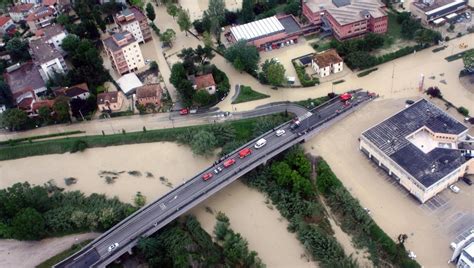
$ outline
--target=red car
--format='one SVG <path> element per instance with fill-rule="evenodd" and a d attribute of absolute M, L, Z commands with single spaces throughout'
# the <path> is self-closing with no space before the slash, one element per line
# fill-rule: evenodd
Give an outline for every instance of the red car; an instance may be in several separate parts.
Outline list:
<path fill-rule="evenodd" d="M 185 115 L 189 114 L 189 110 L 187 108 L 183 108 L 185 109 L 182 109 L 179 111 L 180 115 Z"/>
<path fill-rule="evenodd" d="M 243 149 L 239 152 L 239 157 L 242 158 L 243 158 L 251 154 L 252 153 L 251 149 L 247 148 Z"/>
<path fill-rule="evenodd" d="M 226 168 L 231 166 L 232 165 L 236 162 L 235 159 L 229 159 L 224 162 L 224 167 Z"/>
<path fill-rule="evenodd" d="M 204 181 L 206 181 L 210 179 L 211 177 L 212 179 L 213 174 L 211 173 L 205 173 L 202 177 Z"/>

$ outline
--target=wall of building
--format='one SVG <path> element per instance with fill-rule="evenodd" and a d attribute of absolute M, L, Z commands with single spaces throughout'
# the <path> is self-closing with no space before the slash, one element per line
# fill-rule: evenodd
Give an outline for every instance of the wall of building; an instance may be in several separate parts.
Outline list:
<path fill-rule="evenodd" d="M 0 27 L 0 33 L 4 34 L 6 33 L 6 29 L 7 29 L 12 25 L 14 25 L 13 20 L 11 20 L 11 19 L 7 21 L 4 25 Z"/>
<path fill-rule="evenodd" d="M 151 97 L 141 98 L 137 100 L 139 104 L 146 106 L 147 104 L 151 103 L 157 105 L 155 106 L 160 106 L 160 100 L 155 96 L 156 97 Z"/>
<path fill-rule="evenodd" d="M 402 186 L 403 186 L 422 203 L 425 202 L 457 181 L 465 173 L 466 169 L 474 163 L 474 158 L 468 161 L 436 183 L 428 188 L 426 188 L 407 172 L 399 166 L 392 160 L 386 156 L 376 147 L 370 142 L 363 137 L 360 137 L 360 145 L 359 149 L 375 162 L 391 176 L 397 179 Z"/>
<path fill-rule="evenodd" d="M 302 12 L 303 10 L 303 15 L 307 18 L 310 23 L 316 24 L 320 24 L 322 23 L 321 19 L 320 12 L 313 13 L 306 3 L 303 3 Z"/>
<path fill-rule="evenodd" d="M 121 25 L 121 29 L 124 31 L 129 31 L 135 38 L 138 42 L 144 42 L 144 40 L 139 23 L 137 20 L 134 21 L 124 25 Z"/>
<path fill-rule="evenodd" d="M 51 37 L 49 40 L 47 40 L 48 43 L 53 44 L 54 47 L 60 51 L 63 52 L 62 46 L 61 46 L 63 39 L 67 36 L 65 32 L 63 32 L 59 34 Z"/>
<path fill-rule="evenodd" d="M 385 17 L 377 18 L 373 18 L 369 19 L 368 24 L 368 31 L 379 34 L 384 33 L 386 33 L 388 29 L 388 16 L 383 16 Z"/>
<path fill-rule="evenodd" d="M 337 39 L 345 39 L 350 37 L 357 36 L 363 34 L 368 31 L 367 30 L 367 24 L 368 24 L 367 20 L 362 20 L 348 24 L 344 25 L 340 25 L 331 15 L 332 14 L 328 13 L 327 18 L 333 30 L 334 34 Z"/>
<path fill-rule="evenodd" d="M 55 73 L 64 73 L 67 69 L 63 58 L 56 58 L 52 60 L 51 60 L 40 65 L 40 73 L 44 81 L 47 82 Z"/>
<path fill-rule="evenodd" d="M 332 67 L 332 72 L 335 73 L 341 72 L 343 69 L 343 62 L 338 62 L 340 63 L 333 64 Z"/>
<path fill-rule="evenodd" d="M 138 42 L 135 42 L 131 43 L 127 46 L 123 47 L 122 50 L 129 69 L 130 71 L 134 71 L 139 69 L 145 66 L 144 60 L 139 46 Z"/>

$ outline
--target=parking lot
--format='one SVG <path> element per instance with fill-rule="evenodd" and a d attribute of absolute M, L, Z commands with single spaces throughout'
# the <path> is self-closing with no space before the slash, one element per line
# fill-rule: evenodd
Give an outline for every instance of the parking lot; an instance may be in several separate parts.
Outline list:
<path fill-rule="evenodd" d="M 441 33 L 443 37 L 450 36 L 448 37 L 453 38 L 455 37 L 460 33 L 464 35 L 464 34 L 468 33 L 468 29 L 474 27 L 474 21 L 472 17 L 472 12 L 470 11 L 460 13 L 456 18 L 446 22 L 444 25 L 437 27 L 432 28 L 436 30 L 437 30 Z M 450 31 L 451 30 L 448 30 L 451 24 L 454 25 L 454 30 Z"/>

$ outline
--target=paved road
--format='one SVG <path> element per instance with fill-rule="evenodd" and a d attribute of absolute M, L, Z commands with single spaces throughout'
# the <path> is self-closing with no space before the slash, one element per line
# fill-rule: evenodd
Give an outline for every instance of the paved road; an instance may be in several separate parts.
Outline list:
<path fill-rule="evenodd" d="M 299 116 L 300 126 L 294 130 L 290 129 L 291 121 L 284 124 L 277 128 L 285 130 L 285 134 L 279 137 L 275 136 L 275 131 L 272 130 L 255 139 L 236 150 L 218 163 L 210 167 L 137 212 L 115 226 L 77 253 L 60 263 L 55 267 L 103 267 L 122 255 L 136 245 L 139 238 L 143 236 L 149 236 L 202 201 L 251 170 L 283 151 L 311 136 L 316 131 L 326 123 L 338 118 L 341 113 L 346 114 L 355 109 L 358 105 L 372 98 L 365 92 L 357 92 L 350 104 L 343 103 L 336 98 L 304 114 Z M 246 157 L 240 159 L 238 153 L 242 148 L 252 148 L 252 153 Z M 255 141 L 262 138 L 267 141 L 266 145 L 259 149 L 254 148 Z M 227 168 L 223 167 L 223 163 L 230 159 L 234 159 L 236 163 Z M 214 174 L 211 179 L 204 181 L 201 176 L 206 173 Z M 109 253 L 109 246 L 115 243 L 120 245 Z M 217 174 L 213 173 L 217 166 L 222 167 L 222 171 Z"/>

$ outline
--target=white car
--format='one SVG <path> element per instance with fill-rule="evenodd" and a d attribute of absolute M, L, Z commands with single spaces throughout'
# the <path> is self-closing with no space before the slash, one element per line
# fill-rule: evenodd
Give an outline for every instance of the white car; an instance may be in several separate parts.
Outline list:
<path fill-rule="evenodd" d="M 285 134 L 285 130 L 281 129 L 280 129 L 276 131 L 276 136 L 279 137 L 284 135 Z"/>
<path fill-rule="evenodd" d="M 115 243 L 111 245 L 108 247 L 108 252 L 110 252 L 116 249 L 119 245 L 118 243 Z"/>
<path fill-rule="evenodd" d="M 449 188 L 455 193 L 459 193 L 460 192 L 460 188 L 453 184 L 454 185 L 450 185 Z"/>
<path fill-rule="evenodd" d="M 260 139 L 256 142 L 256 143 L 254 147 L 257 149 L 258 149 L 264 146 L 264 144 L 265 146 L 267 141 L 263 138 L 262 138 Z"/>

